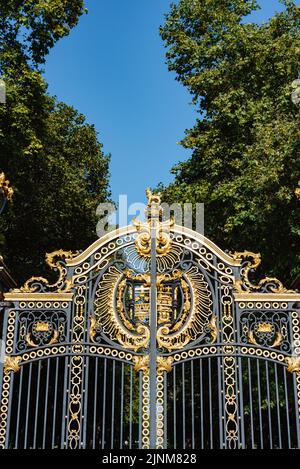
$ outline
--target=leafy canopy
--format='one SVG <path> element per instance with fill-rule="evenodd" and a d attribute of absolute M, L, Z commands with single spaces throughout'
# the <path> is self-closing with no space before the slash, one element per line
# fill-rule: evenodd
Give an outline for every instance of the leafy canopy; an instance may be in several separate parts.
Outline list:
<path fill-rule="evenodd" d="M 49 51 L 59 39 L 69 34 L 71 30 L 78 22 L 79 17 L 84 13 L 84 0 L 0 0 L 0 42 L 2 55 L 1 59 L 5 61 L 6 57 L 10 60 L 12 49 L 15 52 L 21 52 L 27 61 L 31 61 L 36 65 L 45 62 L 45 57 Z"/>
<path fill-rule="evenodd" d="M 300 175 L 300 144 L 299 108 L 291 102 L 292 82 L 297 78 L 300 67 L 300 10 L 292 0 L 284 0 L 285 10 L 261 25 L 247 21 L 247 15 L 259 6 L 255 0 L 182 0 L 173 5 L 160 32 L 167 48 L 167 61 L 169 69 L 176 73 L 176 77 L 190 92 L 200 114 L 194 127 L 186 132 L 182 145 L 192 150 L 192 157 L 173 168 L 174 182 L 168 187 L 163 188 L 165 201 L 188 201 L 205 203 L 205 234 L 225 249 L 234 250 L 249 250 L 262 253 L 264 273 L 274 274 L 288 281 L 300 270 L 300 207 L 295 192 Z"/>
<path fill-rule="evenodd" d="M 86 122 L 85 118 L 72 107 L 59 102 L 47 94 L 47 86 L 38 67 L 44 62 L 48 51 L 60 37 L 66 35 L 77 22 L 83 11 L 83 2 L 77 0 L 63 1 L 52 0 L 38 1 L 22 1 L 6 1 L 0 3 L 0 21 L 1 25 L 0 42 L 0 71 L 7 88 L 6 105 L 0 104 L 0 168 L 11 182 L 15 192 L 13 200 L 2 215 L 0 229 L 0 249 L 19 284 L 32 275 L 43 274 L 45 253 L 60 249 L 75 250 L 84 248 L 96 238 L 96 206 L 109 198 L 108 177 L 109 157 L 104 154 L 94 127 Z"/>

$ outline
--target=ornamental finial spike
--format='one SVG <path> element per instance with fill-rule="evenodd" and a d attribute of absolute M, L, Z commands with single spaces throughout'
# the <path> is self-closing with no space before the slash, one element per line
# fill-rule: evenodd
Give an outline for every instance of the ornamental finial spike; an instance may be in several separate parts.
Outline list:
<path fill-rule="evenodd" d="M 146 194 L 148 201 L 145 214 L 148 219 L 152 218 L 153 217 L 161 217 L 162 215 L 161 198 L 161 194 L 160 192 L 156 193 L 153 193 L 151 189 L 147 187 L 146 192 Z"/>
<path fill-rule="evenodd" d="M 145 212 L 147 221 L 144 223 L 136 219 L 132 220 L 133 225 L 135 226 L 138 233 L 139 233 L 135 241 L 135 245 L 138 253 L 142 256 L 147 257 L 151 257 L 151 229 L 154 229 L 156 233 L 157 248 L 156 248 L 158 256 L 162 256 L 168 253 L 171 248 L 170 228 L 174 226 L 175 221 L 173 217 L 163 222 L 162 218 L 163 210 L 161 204 L 161 193 L 153 193 L 148 187 L 146 194 L 148 201 Z"/>

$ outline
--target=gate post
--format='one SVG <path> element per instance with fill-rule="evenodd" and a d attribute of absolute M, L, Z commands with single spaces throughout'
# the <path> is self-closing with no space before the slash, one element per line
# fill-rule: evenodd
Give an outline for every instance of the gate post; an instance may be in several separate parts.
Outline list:
<path fill-rule="evenodd" d="M 68 381 L 67 385 L 69 388 L 69 396 L 67 420 L 67 434 L 66 445 L 68 449 L 81 449 L 81 437 L 83 388 L 84 358 L 83 359 L 84 346 L 83 346 L 85 322 L 85 305 L 86 301 L 85 294 L 85 286 L 80 286 L 77 291 L 74 300 L 74 311 L 72 319 L 72 339 L 70 365 Z"/>
<path fill-rule="evenodd" d="M 223 379 L 224 419 L 224 448 L 234 449 L 238 448 L 240 439 L 239 430 L 238 400 L 237 389 L 237 366 L 235 340 L 235 324 L 233 312 L 233 300 L 230 288 L 229 286 L 222 286 L 221 289 L 222 321 L 222 326 L 223 360 Z"/>
<path fill-rule="evenodd" d="M 156 257 L 157 239 L 156 241 L 157 233 L 157 226 L 159 222 L 159 208 L 156 203 L 152 203 L 149 208 L 150 210 L 151 256 L 151 276 L 150 281 L 151 285 L 150 296 L 150 368 L 150 425 L 150 449 L 156 449 L 157 417 L 157 367 L 156 361 L 157 349 L 157 272 Z"/>

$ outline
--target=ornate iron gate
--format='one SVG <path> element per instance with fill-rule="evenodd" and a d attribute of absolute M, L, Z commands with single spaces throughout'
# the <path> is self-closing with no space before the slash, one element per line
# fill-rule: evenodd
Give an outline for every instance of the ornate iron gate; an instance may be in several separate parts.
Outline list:
<path fill-rule="evenodd" d="M 0 442 L 1 448 L 170 448 L 174 449 L 221 448 L 299 448 L 300 365 L 299 352 L 300 326 L 299 322 L 300 294 L 286 290 L 278 280 L 267 278 L 254 285 L 250 279 L 251 272 L 260 264 L 260 256 L 249 252 L 226 254 L 206 238 L 169 220 L 163 221 L 159 196 L 148 192 L 147 223 L 134 222 L 132 226 L 108 234 L 81 253 L 59 251 L 47 256 L 47 263 L 59 273 L 59 280 L 53 285 L 43 278 L 31 278 L 21 289 L 8 292 L 4 299 L 9 303 L 4 317 L 5 363 L 1 370 Z"/>

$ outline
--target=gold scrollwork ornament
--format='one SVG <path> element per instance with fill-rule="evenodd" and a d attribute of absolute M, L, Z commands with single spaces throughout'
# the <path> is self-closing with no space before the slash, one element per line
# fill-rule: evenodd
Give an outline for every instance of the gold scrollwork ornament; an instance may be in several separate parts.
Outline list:
<path fill-rule="evenodd" d="M 164 371 L 168 373 L 172 371 L 172 367 L 174 360 L 175 359 L 171 356 L 167 357 L 162 356 L 158 356 L 157 359 L 157 369 L 158 373 L 163 372 L 165 372 Z"/>
<path fill-rule="evenodd" d="M 43 285 L 48 290 L 54 290 L 59 293 L 64 292 L 70 292 L 73 286 L 73 282 L 72 279 L 67 279 L 67 270 L 64 265 L 62 265 L 61 261 L 64 260 L 64 261 L 69 260 L 75 257 L 79 254 L 79 251 L 74 252 L 70 251 L 59 250 L 51 253 L 46 253 L 46 263 L 51 269 L 55 269 L 59 272 L 59 276 L 58 280 L 54 284 L 50 284 L 46 278 L 42 277 L 32 277 L 25 282 L 24 286 L 19 289 L 14 289 L 13 292 L 18 293 L 35 293 L 38 289 L 38 284 Z"/>
<path fill-rule="evenodd" d="M 288 366 L 287 369 L 288 372 L 292 373 L 296 372 L 299 376 L 300 374 L 300 357 L 287 357 L 285 360 Z"/>
<path fill-rule="evenodd" d="M 57 343 L 59 338 L 59 332 L 56 330 L 54 330 L 53 335 L 50 339 L 45 345 L 52 345 Z M 26 343 L 31 347 L 38 347 L 38 346 L 33 340 L 32 335 L 31 333 L 27 333 L 25 339 Z"/>
<path fill-rule="evenodd" d="M 278 331 L 275 335 L 275 337 L 274 341 L 270 347 L 274 348 L 278 347 L 282 344 L 283 340 L 283 335 L 279 332 Z M 248 341 L 250 344 L 258 346 L 259 344 L 255 338 L 252 330 L 250 330 L 248 334 Z"/>
<path fill-rule="evenodd" d="M 19 371 L 20 369 L 20 363 L 22 359 L 22 357 L 20 356 L 10 357 L 12 356 L 7 356 L 5 357 L 4 368 L 4 373 L 14 372 L 15 373 Z"/>
<path fill-rule="evenodd" d="M 209 324 L 209 327 L 211 335 L 211 343 L 215 343 L 217 339 L 218 334 L 217 323 L 217 316 L 213 314 Z"/>
<path fill-rule="evenodd" d="M 255 271 L 261 263 L 261 257 L 260 253 L 255 253 L 247 251 L 242 252 L 235 252 L 231 254 L 234 260 L 239 260 L 242 262 L 246 261 L 246 265 L 241 269 L 241 279 L 235 279 L 235 289 L 237 293 L 242 293 L 256 291 L 260 291 L 264 287 L 268 287 L 269 291 L 273 293 L 292 293 L 295 291 L 286 289 L 280 281 L 276 278 L 267 277 L 259 281 L 257 285 L 253 284 L 249 279 L 249 275 L 251 271 Z"/>
<path fill-rule="evenodd" d="M 146 356 L 134 356 L 133 358 L 134 366 L 134 370 L 137 372 L 141 371 L 146 372 L 149 368 L 149 362 L 150 360 L 149 355 L 144 355 Z"/>

